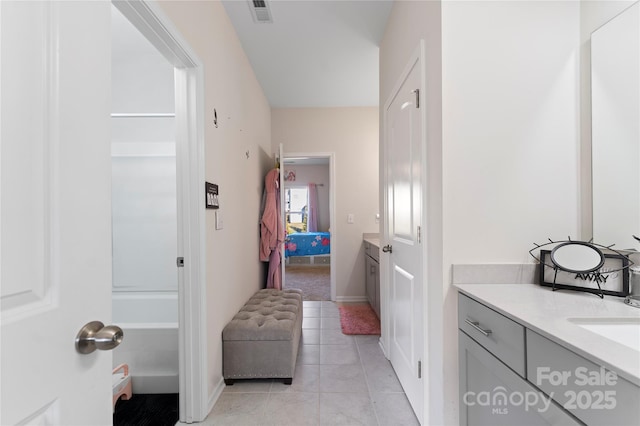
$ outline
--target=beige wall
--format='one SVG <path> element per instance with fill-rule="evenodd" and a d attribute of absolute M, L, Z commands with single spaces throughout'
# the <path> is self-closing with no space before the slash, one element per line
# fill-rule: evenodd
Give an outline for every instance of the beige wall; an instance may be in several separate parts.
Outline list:
<path fill-rule="evenodd" d="M 378 107 L 355 107 L 353 108 L 312 108 L 272 109 L 272 142 L 275 149 L 282 142 L 285 153 L 335 153 L 335 229 L 332 229 L 332 249 L 335 255 L 336 283 L 336 300 L 365 300 L 364 273 L 364 258 L 362 248 L 362 232 L 378 232 L 378 225 L 374 219 L 378 211 Z M 354 214 L 355 224 L 347 224 L 347 214 Z"/>
<path fill-rule="evenodd" d="M 263 266 L 258 260 L 259 213 L 264 175 L 273 164 L 270 139 L 271 131 L 270 108 L 222 4 L 217 1 L 163 1 L 158 3 L 204 64 L 205 86 L 205 130 L 206 180 L 219 185 L 220 213 L 223 217 L 224 229 L 215 231 L 213 210 L 206 211 L 207 341 L 208 382 L 210 395 L 222 384 L 222 356 L 221 333 L 224 326 L 253 293 L 263 285 Z M 217 110 L 219 128 L 213 128 L 213 108 Z M 245 154 L 248 150 L 250 155 L 248 159 Z"/>

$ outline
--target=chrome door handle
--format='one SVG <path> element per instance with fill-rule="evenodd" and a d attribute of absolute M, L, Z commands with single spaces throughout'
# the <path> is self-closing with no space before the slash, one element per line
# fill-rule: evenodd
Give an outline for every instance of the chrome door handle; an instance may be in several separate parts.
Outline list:
<path fill-rule="evenodd" d="M 465 321 L 466 323 L 481 333 L 485 336 L 489 336 L 492 332 L 492 330 L 488 329 L 484 329 L 480 327 L 479 322 L 471 320 L 472 319 L 467 318 Z"/>
<path fill-rule="evenodd" d="M 386 252 L 392 253 L 392 246 L 390 245 L 385 245 L 382 249 L 383 252 L 388 253 Z"/>
<path fill-rule="evenodd" d="M 102 350 L 110 350 L 115 348 L 122 342 L 124 335 L 123 331 L 120 327 L 113 325 L 105 326 L 101 321 L 92 321 L 83 326 L 77 335 L 75 341 L 75 346 L 78 353 L 85 354 L 89 354 L 93 352 L 97 349 Z"/>

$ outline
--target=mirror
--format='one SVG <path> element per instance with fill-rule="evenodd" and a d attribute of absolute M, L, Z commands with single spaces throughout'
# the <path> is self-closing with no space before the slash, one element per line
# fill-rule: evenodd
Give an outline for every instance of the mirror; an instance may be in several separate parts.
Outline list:
<path fill-rule="evenodd" d="M 592 33 L 591 40 L 592 153 L 592 186 L 593 240 L 605 245 L 614 244 L 623 249 L 637 246 L 630 235 L 640 233 L 640 4 L 636 3 Z"/>
<path fill-rule="evenodd" d="M 589 273 L 599 270 L 603 265 L 605 261 L 605 257 L 601 250 L 591 244 L 579 241 L 574 241 L 561 244 L 555 247 L 551 253 L 551 259 L 554 265 L 560 269 L 568 272 L 577 273 Z"/>

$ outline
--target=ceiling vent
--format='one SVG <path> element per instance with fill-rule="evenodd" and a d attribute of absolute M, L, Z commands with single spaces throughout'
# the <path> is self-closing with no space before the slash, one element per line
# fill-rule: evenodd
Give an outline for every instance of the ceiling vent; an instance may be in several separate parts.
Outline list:
<path fill-rule="evenodd" d="M 273 22 L 268 4 L 265 0 L 249 0 L 250 9 L 254 20 L 257 23 L 271 23 Z"/>

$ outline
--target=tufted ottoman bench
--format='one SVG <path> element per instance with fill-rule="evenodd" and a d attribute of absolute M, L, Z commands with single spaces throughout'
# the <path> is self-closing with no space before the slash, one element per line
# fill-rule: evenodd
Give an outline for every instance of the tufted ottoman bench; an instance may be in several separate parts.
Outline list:
<path fill-rule="evenodd" d="M 232 385 L 235 379 L 270 378 L 283 378 L 285 384 L 292 384 L 302 327 L 302 291 L 294 289 L 281 290 L 263 289 L 254 294 L 226 326 L 223 331 L 223 373 L 225 384 Z"/>

